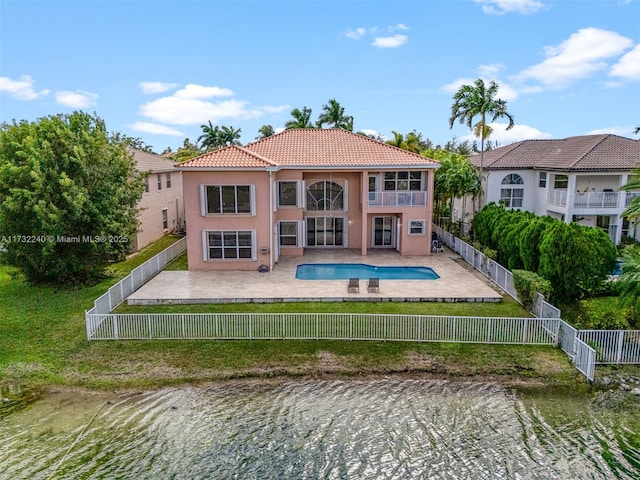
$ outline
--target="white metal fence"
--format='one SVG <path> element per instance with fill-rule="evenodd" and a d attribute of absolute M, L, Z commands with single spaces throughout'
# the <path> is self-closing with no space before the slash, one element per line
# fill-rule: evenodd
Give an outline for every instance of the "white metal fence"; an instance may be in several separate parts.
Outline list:
<path fill-rule="evenodd" d="M 616 364 L 636 364 L 640 363 L 640 330 L 580 330 L 578 333 L 579 338 L 585 343 L 594 347 L 596 354 L 596 363 L 603 364 L 611 363 Z"/>
<path fill-rule="evenodd" d="M 466 317 L 370 314 L 310 313 L 293 313 L 177 314 L 87 314 L 87 321 L 91 326 L 91 339 L 99 340 L 120 339 L 138 340 L 149 339 L 201 339 L 230 340 L 234 339 L 369 340 L 429 342 L 486 343 L 544 345 L 554 345 L 556 341 L 558 319 Z"/>
<path fill-rule="evenodd" d="M 115 284 L 104 294 L 94 301 L 94 307 L 85 313 L 88 315 L 95 314 L 109 314 L 131 294 L 159 272 L 170 262 L 182 253 L 186 251 L 186 237 L 184 237 L 161 252 L 134 269 L 131 273 Z M 90 339 L 92 333 L 89 329 L 89 322 L 87 319 L 87 335 Z"/>
<path fill-rule="evenodd" d="M 481 273 L 486 276 L 516 300 L 520 301 L 514 285 L 512 272 L 505 268 L 495 261 L 486 256 L 472 246 L 451 234 L 440 227 L 434 224 L 432 229 L 440 239 L 444 242 L 446 246 L 460 255 L 468 263 Z"/>

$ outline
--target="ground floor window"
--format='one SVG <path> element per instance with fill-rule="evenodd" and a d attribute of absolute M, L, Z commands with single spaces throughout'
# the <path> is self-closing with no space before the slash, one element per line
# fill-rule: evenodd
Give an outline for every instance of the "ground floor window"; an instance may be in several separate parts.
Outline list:
<path fill-rule="evenodd" d="M 425 233 L 425 220 L 410 220 L 409 223 L 409 235 L 424 235 Z"/>
<path fill-rule="evenodd" d="M 298 239 L 297 235 L 298 231 L 298 222 L 293 221 L 291 222 L 283 221 L 279 223 L 279 244 L 286 247 L 290 246 L 295 247 L 298 245 Z"/>
<path fill-rule="evenodd" d="M 162 217 L 163 229 L 168 229 L 168 209 L 164 208 L 166 209 L 162 209 Z"/>
<path fill-rule="evenodd" d="M 249 230 L 233 231 L 206 231 L 206 243 L 208 259 L 216 260 L 237 259 L 241 259 L 250 260 L 255 259 L 255 248 L 254 231 Z"/>
<path fill-rule="evenodd" d="M 306 217 L 307 233 L 307 246 L 311 247 L 318 246 L 343 246 L 345 234 L 344 229 L 345 222 L 343 217 Z"/>

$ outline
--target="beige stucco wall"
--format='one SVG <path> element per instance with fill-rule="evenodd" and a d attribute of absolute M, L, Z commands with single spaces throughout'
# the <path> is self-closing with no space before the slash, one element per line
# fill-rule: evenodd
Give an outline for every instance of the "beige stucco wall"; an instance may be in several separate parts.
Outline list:
<path fill-rule="evenodd" d="M 151 174 L 149 178 L 149 193 L 145 192 L 138 204 L 139 210 L 138 216 L 139 230 L 132 246 L 132 251 L 136 251 L 172 232 L 182 230 L 184 225 L 185 217 L 185 211 L 183 199 L 183 181 L 181 172 L 175 171 L 171 172 L 171 188 L 166 187 L 166 173 L 161 171 L 162 189 L 158 190 L 157 179 L 157 173 Z M 168 228 L 164 230 L 162 211 L 167 208 Z"/>

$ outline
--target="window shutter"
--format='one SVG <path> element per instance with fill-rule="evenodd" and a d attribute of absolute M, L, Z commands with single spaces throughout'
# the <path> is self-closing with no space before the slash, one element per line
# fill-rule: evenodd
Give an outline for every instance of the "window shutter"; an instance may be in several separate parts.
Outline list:
<path fill-rule="evenodd" d="M 206 185 L 202 184 L 200 186 L 200 204 L 201 216 L 206 216 Z"/>
<path fill-rule="evenodd" d="M 306 184 L 304 180 L 300 181 L 300 186 L 298 194 L 299 194 L 299 206 L 304 210 L 306 210 L 307 205 L 306 204 Z"/>
<path fill-rule="evenodd" d="M 348 240 L 348 236 L 349 226 L 348 217 L 344 216 L 346 217 L 343 217 L 343 248 L 348 248 L 349 243 Z"/>
<path fill-rule="evenodd" d="M 203 229 L 202 234 L 202 245 L 203 251 L 202 249 L 203 255 L 203 261 L 206 262 L 208 261 L 208 238 L 207 231 Z"/>
<path fill-rule="evenodd" d="M 252 260 L 257 260 L 257 249 L 256 232 L 255 230 L 251 230 L 251 234 L 252 252 Z"/>
<path fill-rule="evenodd" d="M 273 201 L 274 207 L 274 211 L 276 211 L 279 207 L 280 209 L 280 201 L 279 203 L 280 197 L 280 181 L 276 181 L 275 183 L 274 181 L 275 187 L 275 193 Z"/>
<path fill-rule="evenodd" d="M 348 210 L 349 199 L 348 190 L 348 179 L 344 179 L 343 198 L 343 207 L 345 212 L 349 211 Z"/>
<path fill-rule="evenodd" d="M 250 187 L 250 203 L 251 201 L 250 212 L 253 217 L 254 216 L 256 215 L 256 207 L 255 188 L 255 184 L 251 184 Z"/>

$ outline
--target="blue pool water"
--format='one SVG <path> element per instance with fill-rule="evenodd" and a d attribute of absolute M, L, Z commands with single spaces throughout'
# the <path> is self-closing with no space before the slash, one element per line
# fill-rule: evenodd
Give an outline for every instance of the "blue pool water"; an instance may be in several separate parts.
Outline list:
<path fill-rule="evenodd" d="M 440 278 L 434 270 L 428 267 L 416 266 L 375 266 L 364 264 L 304 264 L 298 265 L 295 278 L 303 280 L 336 280 L 354 278 L 367 279 L 376 277 L 380 279 L 391 280 L 432 280 Z"/>

